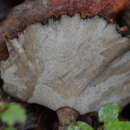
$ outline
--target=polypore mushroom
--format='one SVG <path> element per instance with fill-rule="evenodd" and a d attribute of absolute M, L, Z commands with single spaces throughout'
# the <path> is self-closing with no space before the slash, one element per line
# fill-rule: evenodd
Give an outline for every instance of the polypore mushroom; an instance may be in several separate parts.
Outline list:
<path fill-rule="evenodd" d="M 127 38 L 122 38 L 120 34 L 116 30 L 115 25 L 109 24 L 103 19 L 99 17 L 94 17 L 87 20 L 80 19 L 88 16 L 92 16 L 97 14 L 103 16 L 110 21 L 116 13 L 123 9 L 128 2 L 128 0 L 116 0 L 113 2 L 107 0 L 75 1 L 68 0 L 68 1 L 61 0 L 43 1 L 27 1 L 24 3 L 13 9 L 5 21 L 1 22 L 0 27 L 0 60 L 3 60 L 7 58 L 10 53 L 10 57 L 5 62 L 1 62 L 1 70 L 2 76 L 5 82 L 4 87 L 5 91 L 25 101 L 38 103 L 49 107 L 54 110 L 57 110 L 57 114 L 60 122 L 59 130 L 66 129 L 70 123 L 73 123 L 77 118 L 79 114 L 74 108 L 78 110 L 82 113 L 98 109 L 103 103 L 113 102 L 122 103 L 123 100 L 129 99 L 129 75 L 128 77 L 130 63 L 129 62 L 129 53 L 127 53 L 129 46 Z M 71 18 L 65 15 L 61 17 L 61 21 L 57 21 L 49 20 L 49 24 L 43 25 L 35 22 L 44 22 L 52 16 L 59 16 L 63 14 L 68 14 L 74 16 Z M 80 11 L 81 17 L 75 14 Z M 73 107 L 73 108 L 67 107 L 63 107 L 64 105 Z M 122 94 L 118 95 L 118 94 L 122 89 Z M 32 23 L 36 24 L 28 26 Z M 114 78 L 117 82 L 113 82 Z M 10 38 L 14 38 L 11 41 Z M 124 61 L 126 65 L 124 67 Z M 5 41 L 7 45 L 6 47 Z"/>
<path fill-rule="evenodd" d="M 103 19 L 98 17 L 94 17 L 90 19 L 85 20 L 81 19 L 79 15 L 76 15 L 72 17 L 66 16 L 62 16 L 60 21 L 56 21 L 50 20 L 47 25 L 43 25 L 39 23 L 28 26 L 23 32 L 19 33 L 18 37 L 8 41 L 8 48 L 10 56 L 7 61 L 1 62 L 1 75 L 5 82 L 4 87 L 5 90 L 12 95 L 17 97 L 25 101 L 38 103 L 47 106 L 52 109 L 55 110 L 63 106 L 69 106 L 76 109 L 81 113 L 85 113 L 89 111 L 97 110 L 99 107 L 105 103 L 114 102 L 120 103 L 122 99 L 128 98 L 129 96 L 129 69 L 130 64 L 129 61 L 129 53 L 127 53 L 129 47 L 130 47 L 128 38 L 123 38 L 116 30 L 115 25 L 108 23 Z"/>

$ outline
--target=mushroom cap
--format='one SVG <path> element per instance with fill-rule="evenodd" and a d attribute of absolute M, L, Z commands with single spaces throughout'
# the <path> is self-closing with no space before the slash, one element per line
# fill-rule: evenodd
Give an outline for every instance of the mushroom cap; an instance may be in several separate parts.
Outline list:
<path fill-rule="evenodd" d="M 129 86 L 130 72 L 130 61 L 128 49 L 130 46 L 129 39 L 123 37 L 117 32 L 114 24 L 110 24 L 104 19 L 97 16 L 89 19 L 81 19 L 79 15 L 71 17 L 65 15 L 62 16 L 60 21 L 53 21 L 53 19 L 49 20 L 49 23 L 45 25 L 39 23 L 28 26 L 23 32 L 19 33 L 18 38 L 10 40 L 8 40 L 8 48 L 10 56 L 7 61 L 1 62 L 1 74 L 5 82 L 4 86 L 4 90 L 10 94 L 28 102 L 41 104 L 46 106 L 54 110 L 64 106 L 68 106 L 78 110 L 81 114 L 86 112 L 98 110 L 104 104 L 113 102 L 121 104 L 127 97 L 128 100 L 130 90 Z"/>

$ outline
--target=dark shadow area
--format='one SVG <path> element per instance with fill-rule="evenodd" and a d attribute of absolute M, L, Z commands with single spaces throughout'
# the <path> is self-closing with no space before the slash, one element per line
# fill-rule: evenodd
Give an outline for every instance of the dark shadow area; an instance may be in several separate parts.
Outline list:
<path fill-rule="evenodd" d="M 3 82 L 4 83 L 2 78 L 0 76 L 0 88 L 1 90 L 3 86 Z"/>
<path fill-rule="evenodd" d="M 122 120 L 125 120 L 130 121 L 130 103 L 128 104 L 124 107 L 120 113 L 119 117 L 121 121 Z"/>
<path fill-rule="evenodd" d="M 102 123 L 99 122 L 98 117 L 98 113 L 96 112 L 92 112 L 82 115 L 80 115 L 78 119 L 80 121 L 82 121 L 88 124 L 94 128 L 95 130 L 99 130 L 97 129 L 102 126 Z"/>
<path fill-rule="evenodd" d="M 20 4 L 26 0 L 10 0 L 11 2 L 11 6 L 13 7 L 18 5 L 19 4 Z"/>
<path fill-rule="evenodd" d="M 16 127 L 18 130 L 59 130 L 57 129 L 58 127 L 58 119 L 55 111 L 53 111 L 46 107 L 40 106 L 42 105 L 32 104 L 27 104 L 25 107 L 25 108 L 27 112 L 27 118 L 28 118 L 25 125 L 23 125 L 17 124 Z"/>
<path fill-rule="evenodd" d="M 121 28 L 122 37 L 123 36 L 129 36 L 130 34 L 130 10 L 128 9 L 125 10 L 120 12 L 119 12 L 116 17 L 116 21 L 119 27 L 120 28 Z"/>
<path fill-rule="evenodd" d="M 15 6 L 22 3 L 23 2 L 25 1 L 23 0 L 0 0 L 0 21 L 1 21 L 7 17 L 11 9 Z"/>

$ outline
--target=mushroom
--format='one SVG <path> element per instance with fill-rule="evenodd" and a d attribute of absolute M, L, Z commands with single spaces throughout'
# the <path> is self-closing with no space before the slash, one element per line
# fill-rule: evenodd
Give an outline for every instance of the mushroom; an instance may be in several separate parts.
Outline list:
<path fill-rule="evenodd" d="M 16 6 L 8 16 L 6 20 L 2 21 L 0 25 L 0 56 L 1 64 L 0 62 L 1 75 L 4 80 L 4 90 L 11 95 L 28 102 L 41 104 L 57 111 L 59 119 L 61 124 L 66 124 L 66 120 L 64 121 L 60 115 L 67 116 L 69 117 L 68 111 L 73 111 L 76 116 L 73 121 L 75 121 L 79 110 L 79 113 L 83 114 L 87 112 L 98 110 L 103 104 L 114 102 L 122 105 L 122 100 L 128 99 L 130 98 L 129 94 L 130 90 L 129 83 L 130 75 L 130 54 L 129 50 L 130 46 L 128 37 L 122 37 L 116 28 L 116 24 L 109 22 L 114 20 L 114 16 L 126 6 L 129 0 L 115 0 L 112 2 L 109 0 L 67 0 L 52 0 L 48 1 L 40 0 L 35 0 L 33 1 L 27 0 L 20 5 Z M 56 17 L 61 16 L 59 20 L 53 20 L 52 16 Z M 65 106 L 70 108 L 60 109 Z M 89 16 L 92 18 L 82 19 Z M 60 110 L 63 110 L 63 114 Z M 78 12 L 82 15 L 77 14 Z M 48 21 L 48 23 L 44 22 Z"/>

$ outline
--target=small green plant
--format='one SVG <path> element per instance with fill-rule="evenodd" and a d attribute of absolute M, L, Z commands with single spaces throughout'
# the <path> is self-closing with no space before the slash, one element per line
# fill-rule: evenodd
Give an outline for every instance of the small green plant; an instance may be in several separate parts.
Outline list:
<path fill-rule="evenodd" d="M 130 130 L 130 122 L 116 121 L 111 121 L 113 122 L 109 122 L 109 123 L 105 125 L 105 129 L 108 130 Z"/>
<path fill-rule="evenodd" d="M 100 122 L 103 122 L 104 124 L 104 128 L 107 130 L 130 130 L 130 122 L 119 121 L 118 117 L 119 115 L 120 109 L 118 105 L 116 104 L 108 104 L 106 105 L 99 110 L 99 118 Z"/>
<path fill-rule="evenodd" d="M 99 121 L 103 123 L 104 123 L 103 128 L 98 128 L 101 130 L 130 130 L 130 122 L 128 122 L 120 121 L 118 118 L 120 110 L 120 107 L 116 104 L 108 104 L 100 108 L 98 115 L 99 113 Z M 68 127 L 68 130 L 95 130 L 92 127 L 87 124 L 83 122 L 77 121 L 79 122 L 77 122 L 73 124 Z"/>
<path fill-rule="evenodd" d="M 16 130 L 14 127 L 15 123 L 24 123 L 26 120 L 26 114 L 25 109 L 21 107 L 22 106 L 16 103 L 0 103 L 0 120 L 4 123 L 6 123 L 7 127 L 3 129 L 6 130 Z"/>
<path fill-rule="evenodd" d="M 106 123 L 114 121 L 118 121 L 118 116 L 120 111 L 120 107 L 116 104 L 108 104 L 100 108 L 100 109 L 98 113 L 99 117 L 99 121 L 102 122 Z"/>
<path fill-rule="evenodd" d="M 68 130 L 93 130 L 93 128 L 89 125 L 83 122 L 79 121 L 78 121 L 73 124 L 69 126 Z"/>

